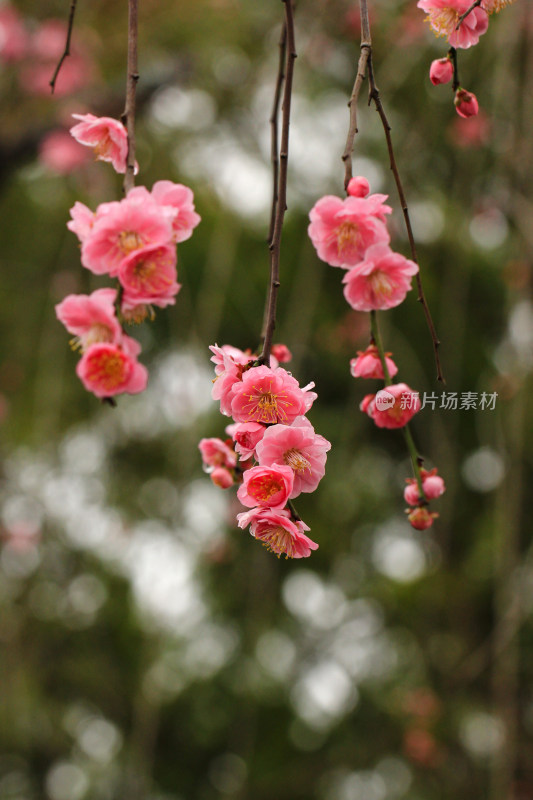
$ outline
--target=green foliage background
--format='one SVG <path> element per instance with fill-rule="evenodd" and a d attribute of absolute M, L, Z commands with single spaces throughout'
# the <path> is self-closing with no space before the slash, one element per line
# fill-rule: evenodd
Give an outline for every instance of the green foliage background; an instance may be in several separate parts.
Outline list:
<path fill-rule="evenodd" d="M 0 314 L 2 414 L 2 510 L 0 799 L 5 800 L 390 800 L 533 799 L 532 572 L 528 499 L 532 478 L 533 307 L 531 302 L 533 13 L 524 0 L 495 15 L 477 47 L 459 53 L 462 84 L 477 94 L 486 122 L 481 142 L 464 144 L 477 120 L 459 121 L 449 86 L 431 87 L 427 76 L 430 60 L 445 54 L 445 42 L 432 38 L 413 0 L 371 0 L 374 62 L 417 237 L 423 280 L 440 338 L 447 386 L 437 385 L 429 334 L 413 291 L 402 306 L 380 316 L 384 339 L 400 366 L 400 378 L 421 392 L 498 392 L 493 411 L 422 411 L 412 423 L 417 446 L 448 483 L 433 530 L 417 534 L 404 521 L 402 490 L 410 471 L 401 436 L 373 427 L 357 406 L 369 387 L 350 378 L 348 362 L 368 341 L 368 317 L 349 310 L 343 299 L 339 273 L 318 260 L 307 238 L 307 211 L 324 192 L 342 195 L 344 142 L 359 48 L 355 1 L 309 0 L 296 4 L 297 62 L 277 338 L 295 353 L 290 369 L 302 384 L 315 380 L 319 398 L 309 416 L 316 430 L 333 442 L 325 478 L 315 495 L 300 498 L 298 508 L 321 547 L 306 563 L 278 560 L 235 527 L 236 501 L 203 476 L 196 442 L 203 436 L 223 435 L 224 423 L 210 397 L 209 343 L 257 346 L 268 270 L 268 120 L 275 77 L 282 2 L 143 0 L 140 5 L 139 183 L 168 179 L 192 185 L 202 222 L 191 240 L 179 246 L 180 291 L 176 306 L 136 330 L 152 380 L 147 395 L 120 399 L 117 410 L 104 407 L 84 392 L 54 306 L 69 292 L 88 292 L 104 284 L 81 268 L 76 238 L 64 227 L 76 199 L 91 205 L 121 197 L 121 182 L 107 164 L 93 163 L 65 177 L 51 173 L 37 159 L 41 137 L 79 110 L 120 116 L 125 82 L 126 3 L 79 1 L 74 36 L 96 59 L 97 78 L 78 96 L 33 98 L 19 90 L 16 65 L 2 66 Z M 409 255 L 379 119 L 361 96 L 354 168 L 391 197 L 393 247 Z M 68 15 L 67 3 L 18 1 L 15 5 L 31 24 Z"/>

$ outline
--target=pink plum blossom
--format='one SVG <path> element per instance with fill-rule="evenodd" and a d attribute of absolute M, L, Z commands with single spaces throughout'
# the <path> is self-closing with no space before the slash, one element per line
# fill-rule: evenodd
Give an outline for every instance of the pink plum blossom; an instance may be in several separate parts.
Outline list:
<path fill-rule="evenodd" d="M 111 288 L 103 288 L 95 291 L 90 295 L 69 295 L 55 307 L 57 318 L 61 321 L 68 331 L 77 337 L 76 342 L 83 351 L 95 343 L 102 343 L 119 344 L 122 338 L 122 330 L 115 313 L 116 290 Z"/>
<path fill-rule="evenodd" d="M 258 466 L 250 468 L 244 473 L 243 482 L 237 492 L 237 496 L 241 503 L 250 508 L 258 506 L 274 509 L 284 508 L 292 492 L 294 481 L 294 472 L 290 466 L 275 464 L 270 467 Z"/>
<path fill-rule="evenodd" d="M 159 205 L 172 208 L 174 215 L 172 225 L 174 240 L 177 244 L 186 240 L 192 235 L 193 230 L 202 219 L 194 210 L 194 197 L 191 189 L 181 184 L 176 184 L 168 180 L 163 180 L 155 183 L 152 188 L 152 197 Z"/>
<path fill-rule="evenodd" d="M 365 411 L 373 420 L 378 427 L 393 429 L 405 426 L 409 421 L 420 409 L 421 404 L 417 393 L 412 390 L 404 383 L 390 384 L 374 396 L 367 396 L 361 405 L 361 410 Z"/>
<path fill-rule="evenodd" d="M 242 381 L 233 385 L 233 398 L 231 402 L 231 413 L 236 422 L 258 422 L 266 424 L 274 424 L 280 422 L 284 424 L 289 424 L 298 416 L 307 412 L 316 398 L 316 393 L 309 391 L 313 384 L 301 389 L 296 379 L 281 367 L 273 369 L 263 366 L 253 367 L 244 373 Z"/>
<path fill-rule="evenodd" d="M 478 43 L 479 37 L 488 30 L 488 16 L 486 11 L 478 7 L 473 9 L 465 18 L 457 29 L 460 16 L 470 8 L 472 0 L 418 0 L 417 6 L 427 13 L 427 20 L 434 33 L 438 36 L 446 36 L 451 47 L 466 49 Z"/>
<path fill-rule="evenodd" d="M 146 304 L 164 307 L 175 303 L 175 297 L 181 287 L 177 282 L 176 263 L 177 259 L 175 246 L 171 244 L 149 245 L 133 252 L 122 260 L 118 273 L 118 278 L 123 289 L 122 305 L 127 310 Z"/>
<path fill-rule="evenodd" d="M 407 510 L 408 517 L 407 517 L 412 527 L 418 530 L 425 530 L 432 526 L 435 518 L 439 516 L 437 513 L 428 511 L 426 507 L 423 506 Z"/>
<path fill-rule="evenodd" d="M 211 468 L 222 466 L 232 468 L 236 466 L 237 459 L 234 450 L 225 442 L 218 438 L 205 438 L 201 439 L 198 445 L 204 465 Z"/>
<path fill-rule="evenodd" d="M 356 177 L 352 177 L 348 183 L 347 188 L 347 192 L 350 196 L 357 197 L 366 197 L 370 192 L 370 186 L 368 180 L 362 176 L 358 176 Z"/>
<path fill-rule="evenodd" d="M 332 266 L 348 268 L 360 262 L 369 247 L 379 242 L 388 244 L 390 237 L 384 223 L 385 215 L 393 210 L 383 203 L 387 195 L 375 194 L 365 198 L 349 196 L 343 200 L 334 196 L 326 196 L 320 199 L 311 210 L 309 215 L 311 222 L 308 228 L 308 232 L 319 257 Z"/>
<path fill-rule="evenodd" d="M 235 443 L 235 450 L 240 456 L 241 461 L 245 461 L 255 455 L 256 447 L 263 437 L 266 430 L 265 426 L 259 423 L 253 422 L 247 423 L 238 423 L 231 425 L 226 428 L 227 433 L 231 435 Z"/>
<path fill-rule="evenodd" d="M 418 272 L 418 264 L 393 251 L 385 244 L 381 243 L 370 246 L 367 250 L 362 261 L 348 271 L 343 279 L 345 297 L 350 306 L 356 310 L 361 311 L 382 310 L 392 308 L 402 303 L 411 287 L 411 277 Z"/>
<path fill-rule="evenodd" d="M 435 468 L 431 472 L 421 468 L 422 486 L 426 500 L 432 500 L 437 498 L 445 492 L 445 484 L 443 478 L 437 475 L 437 469 Z M 417 505 L 421 499 L 420 496 L 417 482 L 415 478 L 406 479 L 407 485 L 404 491 L 404 498 L 409 505 Z"/>
<path fill-rule="evenodd" d="M 482 7 L 490 14 L 497 13 L 507 6 L 514 2 L 516 0 L 483 0 Z"/>
<path fill-rule="evenodd" d="M 89 236 L 96 218 L 95 213 L 82 203 L 77 201 L 71 210 L 70 208 L 71 220 L 67 224 L 67 228 L 73 232 L 82 244 Z"/>
<path fill-rule="evenodd" d="M 86 150 L 76 142 L 72 138 L 67 131 L 61 129 L 52 131 L 44 136 L 39 145 L 39 159 L 43 165 L 53 172 L 60 174 L 68 174 L 74 170 L 87 162 L 89 156 Z"/>
<path fill-rule="evenodd" d="M 477 115 L 479 110 L 479 105 L 476 96 L 472 93 L 460 88 L 457 90 L 454 101 L 455 107 L 457 112 L 461 117 L 466 118 L 472 117 Z"/>
<path fill-rule="evenodd" d="M 294 498 L 302 492 L 311 492 L 316 489 L 325 472 L 326 453 L 330 450 L 332 444 L 323 437 L 315 433 L 313 426 L 304 416 L 298 416 L 290 426 L 278 424 L 268 427 L 263 437 L 256 448 L 257 460 L 261 466 L 271 466 L 275 464 L 284 464 L 290 467 L 294 472 L 294 483 L 290 498 Z"/>
<path fill-rule="evenodd" d="M 123 336 L 120 345 L 109 343 L 98 343 L 90 345 L 84 353 L 76 368 L 76 372 L 87 390 L 93 393 L 101 399 L 123 393 L 136 394 L 146 389 L 148 373 L 145 367 L 137 362 L 136 358 L 141 349 L 137 341 L 127 336 Z"/>
<path fill-rule="evenodd" d="M 252 535 L 277 556 L 283 555 L 287 558 L 301 558 L 310 556 L 312 550 L 318 549 L 318 544 L 311 540 L 304 532 L 310 530 L 308 526 L 300 520 L 294 521 L 290 518 L 289 512 L 285 510 L 253 509 L 252 511 L 239 514 L 238 519 L 239 527 L 244 528 L 250 525 Z"/>
<path fill-rule="evenodd" d="M 82 145 L 92 147 L 98 160 L 110 162 L 117 173 L 125 173 L 127 166 L 128 142 L 127 131 L 123 124 L 119 121 L 109 117 L 97 117 L 92 114 L 75 114 L 71 116 L 81 121 L 70 129 L 71 136 Z"/>
<path fill-rule="evenodd" d="M 210 347 L 213 354 L 211 361 L 215 363 L 215 371 L 216 377 L 213 384 L 212 395 L 213 399 L 220 400 L 220 407 L 221 413 L 227 416 L 232 416 L 231 405 L 235 385 L 241 382 L 244 367 L 255 357 L 229 345 L 221 346 L 215 345 Z"/>
<path fill-rule="evenodd" d="M 353 377 L 357 377 L 370 379 L 375 378 L 384 380 L 385 378 L 382 364 L 379 355 L 378 348 L 374 345 L 370 345 L 364 352 L 358 351 L 358 357 L 350 360 L 350 372 Z M 398 368 L 390 357 L 391 353 L 385 353 L 385 360 L 388 371 L 390 377 L 392 377 L 398 372 Z"/>
<path fill-rule="evenodd" d="M 453 64 L 449 58 L 441 58 L 433 61 L 430 66 L 429 76 L 432 83 L 434 85 L 446 84 L 453 78 Z"/>
<path fill-rule="evenodd" d="M 172 238 L 171 224 L 165 209 L 141 196 L 133 196 L 131 191 L 128 196 L 119 202 L 106 203 L 98 207 L 95 220 L 89 234 L 82 242 L 81 260 L 83 265 L 96 274 L 108 274 L 113 277 L 119 272 L 122 261 L 131 254 L 149 245 L 165 245 L 171 242 Z"/>

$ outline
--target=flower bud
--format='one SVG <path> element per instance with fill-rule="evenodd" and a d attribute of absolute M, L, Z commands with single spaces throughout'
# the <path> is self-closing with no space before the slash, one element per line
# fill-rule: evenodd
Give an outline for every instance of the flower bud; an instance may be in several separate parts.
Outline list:
<path fill-rule="evenodd" d="M 412 527 L 418 530 L 424 530 L 430 528 L 433 524 L 433 520 L 439 515 L 434 512 L 432 513 L 428 511 L 426 507 L 418 507 L 413 509 L 408 509 L 408 519 Z"/>
<path fill-rule="evenodd" d="M 210 475 L 210 477 L 213 483 L 223 489 L 226 489 L 232 486 L 234 482 L 231 474 L 226 468 L 222 467 L 216 467 Z"/>
<path fill-rule="evenodd" d="M 347 187 L 347 191 L 350 196 L 356 197 L 360 197 L 365 198 L 370 192 L 370 187 L 369 183 L 367 179 L 361 176 L 357 176 L 352 178 L 349 182 Z"/>
<path fill-rule="evenodd" d="M 429 76 L 433 85 L 436 85 L 448 83 L 453 77 L 453 65 L 449 58 L 442 58 L 432 61 L 430 67 Z"/>
<path fill-rule="evenodd" d="M 457 113 L 463 118 L 467 118 L 478 115 L 479 105 L 476 96 L 472 93 L 460 88 L 457 90 L 454 101 Z"/>

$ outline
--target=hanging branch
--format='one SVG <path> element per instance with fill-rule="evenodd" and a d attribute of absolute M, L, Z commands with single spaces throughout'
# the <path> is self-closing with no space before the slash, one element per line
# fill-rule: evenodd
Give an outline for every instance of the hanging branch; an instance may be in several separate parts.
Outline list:
<path fill-rule="evenodd" d="M 451 47 L 448 53 L 451 59 L 453 68 L 453 76 L 452 89 L 454 94 L 460 86 L 460 82 L 458 70 L 458 65 L 457 52 L 455 47 Z"/>
<path fill-rule="evenodd" d="M 137 49 L 138 41 L 138 0 L 128 0 L 128 43 L 126 97 L 125 108 L 121 119 L 126 128 L 128 137 L 128 150 L 126 171 L 123 184 L 125 195 L 134 187 L 135 162 L 135 119 L 136 89 L 139 78 Z"/>
<path fill-rule="evenodd" d="M 279 46 L 279 58 L 278 71 L 272 108 L 270 119 L 271 133 L 271 158 L 273 177 L 271 214 L 268 241 L 270 246 L 274 232 L 276 209 L 277 211 L 278 191 L 279 161 L 278 146 L 278 128 L 279 108 L 281 97 L 281 93 L 285 76 L 287 29 L 284 21 L 280 37 Z"/>
<path fill-rule="evenodd" d="M 418 264 L 418 258 L 406 199 L 403 187 L 396 163 L 391 136 L 391 128 L 384 111 L 379 92 L 375 82 L 371 51 L 368 60 L 368 71 L 370 92 L 369 99 L 374 102 L 375 107 L 380 117 L 384 131 L 389 155 L 390 167 L 393 173 L 405 222 L 411 253 L 412 260 Z M 440 344 L 423 289 L 419 270 L 416 275 L 416 279 L 418 291 L 418 300 L 422 305 L 432 340 L 437 371 L 437 380 L 444 384 L 445 382 L 440 362 L 439 351 Z M 366 0 L 360 2 L 366 4 Z"/>
<path fill-rule="evenodd" d="M 76 8 L 77 0 L 72 0 L 70 10 L 68 24 L 66 41 L 64 51 L 61 56 L 49 83 L 52 95 L 54 93 L 56 81 L 62 66 L 67 57 L 70 55 L 70 45 Z"/>
<path fill-rule="evenodd" d="M 289 135 L 290 117 L 294 63 L 297 56 L 295 49 L 294 26 L 292 4 L 292 0 L 282 0 L 285 7 L 286 48 L 285 71 L 285 81 L 282 108 L 282 126 L 279 159 L 279 170 L 276 207 L 274 218 L 274 226 L 271 239 L 269 243 L 270 257 L 270 281 L 264 341 L 262 351 L 257 363 L 269 365 L 271 348 L 276 319 L 277 293 L 280 285 L 279 276 L 280 249 L 282 228 L 286 207 L 286 199 Z"/>
<path fill-rule="evenodd" d="M 349 103 L 350 113 L 350 126 L 342 159 L 345 164 L 345 189 L 352 176 L 352 155 L 357 128 L 356 105 L 367 68 L 369 81 L 369 103 L 373 101 L 383 126 L 387 144 L 391 169 L 393 173 L 399 196 L 411 251 L 412 260 L 418 264 L 415 244 L 406 199 L 396 163 L 390 132 L 391 128 L 386 117 L 374 77 L 372 59 L 372 45 L 367 0 L 360 0 L 361 27 L 362 31 L 361 50 L 356 78 Z M 440 344 L 423 289 L 419 271 L 416 276 L 418 292 L 418 300 L 422 305 L 432 340 L 438 380 L 445 383 L 439 356 L 439 348 Z"/>

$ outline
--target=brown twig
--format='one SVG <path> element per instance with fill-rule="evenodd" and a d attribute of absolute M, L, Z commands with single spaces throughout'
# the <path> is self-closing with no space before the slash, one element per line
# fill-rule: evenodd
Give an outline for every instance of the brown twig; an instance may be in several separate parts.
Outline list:
<path fill-rule="evenodd" d="M 276 208 L 274 223 L 274 228 L 269 246 L 270 254 L 270 283 L 268 297 L 267 321 L 262 351 L 258 362 L 268 366 L 270 362 L 270 353 L 276 320 L 277 294 L 280 285 L 279 276 L 280 249 L 282 228 L 286 207 L 286 197 L 290 117 L 294 63 L 296 57 L 292 0 L 282 0 L 285 7 L 286 50 L 285 82 L 283 95 L 281 140 L 279 158 L 279 171 Z"/>
<path fill-rule="evenodd" d="M 449 55 L 451 59 L 453 67 L 453 74 L 452 89 L 455 93 L 460 86 L 460 82 L 458 70 L 458 64 L 457 53 L 456 48 L 451 47 L 449 50 Z"/>
<path fill-rule="evenodd" d="M 278 128 L 279 108 L 281 97 L 281 93 L 285 76 L 287 29 L 284 21 L 279 42 L 279 56 L 278 71 L 271 113 L 270 119 L 271 135 L 271 159 L 273 176 L 271 213 L 268 240 L 269 245 L 271 244 L 274 231 L 276 210 L 277 209 L 278 193 L 279 160 L 278 145 Z"/>
<path fill-rule="evenodd" d="M 352 92 L 348 105 L 350 112 L 350 123 L 344 151 L 342 157 L 345 167 L 345 179 L 344 183 L 346 191 L 349 182 L 353 175 L 352 168 L 352 154 L 354 147 L 355 136 L 358 132 L 357 121 L 357 103 L 361 87 L 366 75 L 367 64 L 371 51 L 371 38 L 367 7 L 365 3 L 361 5 L 361 25 L 362 31 L 361 50 L 358 64 L 357 73 Z"/>
<path fill-rule="evenodd" d="M 65 60 L 70 54 L 70 46 L 77 0 L 72 0 L 70 10 L 68 23 L 67 34 L 64 52 L 62 53 L 49 84 L 51 88 L 51 93 L 53 94 L 55 89 L 55 85 L 61 68 Z"/>
<path fill-rule="evenodd" d="M 126 195 L 134 186 L 135 163 L 135 119 L 136 89 L 139 78 L 137 49 L 138 41 L 138 0 L 128 0 L 128 43 L 126 97 L 125 108 L 121 118 L 127 130 L 128 146 L 127 163 L 123 186 Z"/>
<path fill-rule="evenodd" d="M 411 253 L 412 260 L 418 264 L 416 249 L 406 198 L 396 162 L 391 135 L 391 128 L 384 111 L 379 92 L 375 82 L 371 50 L 368 57 L 369 101 L 373 102 L 381 120 L 385 135 L 389 155 L 390 167 L 393 173 L 405 222 Z M 437 372 L 437 380 L 444 384 L 445 382 L 440 361 L 439 352 L 440 344 L 423 289 L 419 270 L 416 275 L 416 279 L 418 291 L 418 300 L 422 305 L 432 341 Z M 366 0 L 360 0 L 361 4 L 366 4 Z"/>
<path fill-rule="evenodd" d="M 466 17 L 477 7 L 481 7 L 482 0 L 475 0 L 467 10 L 463 14 L 459 16 L 458 21 L 456 27 L 457 31 L 460 27 L 460 26 Z"/>

